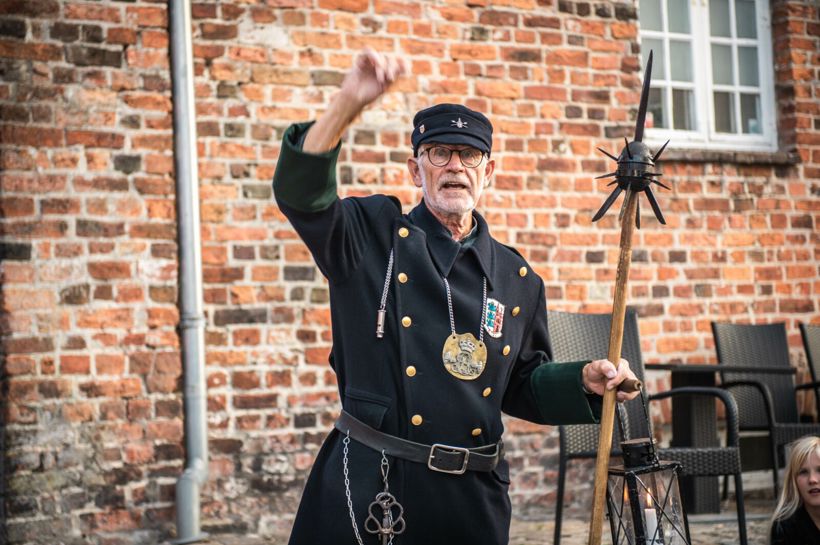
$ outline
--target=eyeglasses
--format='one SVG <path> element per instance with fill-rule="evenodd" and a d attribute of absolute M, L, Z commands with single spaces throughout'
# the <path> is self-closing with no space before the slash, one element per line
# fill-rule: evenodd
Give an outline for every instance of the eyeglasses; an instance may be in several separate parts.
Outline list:
<path fill-rule="evenodd" d="M 434 166 L 441 167 L 445 166 L 450 162 L 453 152 L 457 152 L 463 166 L 470 168 L 478 167 L 483 159 L 485 154 L 481 151 L 475 148 L 470 147 L 459 150 L 455 150 L 444 146 L 433 146 L 422 151 L 420 155 L 426 152 L 430 161 Z"/>

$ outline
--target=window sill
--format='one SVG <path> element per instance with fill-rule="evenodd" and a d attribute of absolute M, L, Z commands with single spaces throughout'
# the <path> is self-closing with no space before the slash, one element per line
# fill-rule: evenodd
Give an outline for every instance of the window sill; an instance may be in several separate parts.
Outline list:
<path fill-rule="evenodd" d="M 698 163 L 722 163 L 756 165 L 790 166 L 800 164 L 799 154 L 782 151 L 769 152 L 755 151 L 703 150 L 699 149 L 678 149 L 674 150 L 665 150 L 659 162 L 668 161 Z"/>

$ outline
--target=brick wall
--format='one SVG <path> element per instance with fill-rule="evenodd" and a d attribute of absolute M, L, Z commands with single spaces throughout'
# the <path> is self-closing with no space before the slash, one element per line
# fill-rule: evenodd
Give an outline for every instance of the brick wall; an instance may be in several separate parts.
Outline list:
<path fill-rule="evenodd" d="M 207 337 L 211 477 L 202 501 L 207 529 L 273 534 L 287 533 L 311 461 L 338 408 L 335 381 L 325 359 L 331 346 L 327 286 L 270 196 L 281 134 L 290 122 L 314 117 L 323 109 L 356 52 L 365 45 L 407 57 L 413 73 L 359 120 L 347 136 L 340 162 L 342 192 L 348 195 L 387 191 L 398 195 L 409 208 L 419 198 L 405 171 L 412 113 L 436 101 L 462 101 L 489 114 L 497 129 L 495 184 L 481 206 L 497 238 L 519 248 L 545 280 L 550 308 L 606 312 L 611 300 L 618 235 L 613 215 L 593 227 L 589 220 L 608 192 L 591 178 L 612 166 L 594 148 L 619 149 L 618 138 L 631 132 L 640 76 L 635 3 L 504 0 L 417 2 L 350 0 L 237 0 L 193 3 Z M 0 70 L 2 281 L 2 398 L 0 518 L 8 543 L 154 544 L 173 528 L 173 486 L 183 466 L 180 356 L 176 325 L 176 238 L 166 3 L 142 1 L 0 0 Z M 658 195 L 670 225 L 662 228 L 648 215 L 635 241 L 630 303 L 639 309 L 647 361 L 714 361 L 709 320 L 787 321 L 795 363 L 806 371 L 796 323 L 820 320 L 817 235 L 820 185 L 819 29 L 817 4 L 807 2 L 772 2 L 781 154 L 763 155 L 670 154 L 662 169 L 673 190 Z M 516 514 L 543 514 L 553 505 L 557 435 L 547 429 L 509 420 Z M 664 387 L 662 375 L 649 386 Z"/>

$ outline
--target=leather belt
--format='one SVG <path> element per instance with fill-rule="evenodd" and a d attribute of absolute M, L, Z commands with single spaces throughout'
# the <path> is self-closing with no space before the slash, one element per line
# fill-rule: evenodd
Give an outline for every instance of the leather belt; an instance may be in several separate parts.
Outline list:
<path fill-rule="evenodd" d="M 451 446 L 438 443 L 431 445 L 418 443 L 387 434 L 377 430 L 362 422 L 343 410 L 335 423 L 335 427 L 341 432 L 347 434 L 356 441 L 378 452 L 384 452 L 388 455 L 426 465 L 430 470 L 451 474 L 464 474 L 467 470 L 487 472 L 495 468 L 504 456 L 503 441 L 476 448 L 467 448 Z"/>

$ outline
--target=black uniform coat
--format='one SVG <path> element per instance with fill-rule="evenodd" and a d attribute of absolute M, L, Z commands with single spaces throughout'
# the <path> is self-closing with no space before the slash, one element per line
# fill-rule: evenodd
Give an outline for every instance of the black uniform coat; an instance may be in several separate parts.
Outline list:
<path fill-rule="evenodd" d="M 458 244 L 422 203 L 405 216 L 397 199 L 381 195 L 340 200 L 336 195 L 335 170 L 338 149 L 318 156 L 301 152 L 300 138 L 309 125 L 293 125 L 285 135 L 273 185 L 279 206 L 311 251 L 319 268 L 329 281 L 333 342 L 330 364 L 336 372 L 343 409 L 372 427 L 420 443 L 475 447 L 499 442 L 503 431 L 501 412 L 541 424 L 591 423 L 600 412 L 600 397 L 583 394 L 580 375 L 583 362 L 551 365 L 543 282 L 516 251 L 493 240 L 483 217 L 474 212 L 477 230 L 471 244 Z M 394 540 L 394 544 L 507 544 L 510 515 L 508 464 L 504 461 L 493 471 L 455 475 L 433 472 L 424 465 L 390 458 L 390 490 L 404 507 L 406 531 Z M 305 489 L 290 540 L 291 545 L 336 545 L 355 542 L 344 486 L 342 434 L 334 429 L 320 450 Z M 500 338 L 483 335 L 489 353 L 486 368 L 476 380 L 462 380 L 450 374 L 442 363 L 442 351 L 450 326 L 444 276 L 451 287 L 456 332 L 479 336 L 482 313 L 482 276 L 487 279 L 487 296 L 505 305 Z M 381 489 L 380 454 L 352 440 L 349 447 L 349 479 L 357 525 L 365 544 L 379 541 L 363 529 L 367 507 Z M 390 277 L 384 338 L 377 340 L 375 330 L 391 249 L 395 257 Z"/>

